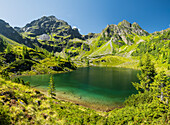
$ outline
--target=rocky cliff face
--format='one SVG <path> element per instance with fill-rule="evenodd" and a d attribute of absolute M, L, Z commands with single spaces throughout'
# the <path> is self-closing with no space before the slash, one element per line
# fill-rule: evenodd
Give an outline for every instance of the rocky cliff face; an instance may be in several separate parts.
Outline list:
<path fill-rule="evenodd" d="M 25 24 L 27 25 L 22 28 L 18 28 L 18 27 L 15 28 L 18 32 L 22 33 L 23 32 L 28 32 L 32 34 L 30 35 L 38 36 L 44 34 L 48 34 L 55 33 L 56 35 L 63 36 L 70 36 L 71 40 L 73 38 L 81 38 L 81 34 L 79 32 L 77 28 L 72 29 L 72 27 L 66 22 L 62 20 L 60 20 L 53 16 L 50 16 L 48 17 L 45 16 L 41 18 L 33 21 L 31 23 Z"/>
<path fill-rule="evenodd" d="M 146 36 L 150 34 L 144 30 L 135 22 L 132 24 L 125 20 L 124 20 L 117 25 L 107 25 L 107 26 L 102 32 L 103 37 L 110 38 L 111 38 L 113 42 L 115 42 L 119 40 L 121 40 L 125 42 L 125 43 L 129 45 L 133 43 L 133 42 L 134 41 L 130 40 L 129 35 L 133 35 L 134 34 L 142 36 Z"/>

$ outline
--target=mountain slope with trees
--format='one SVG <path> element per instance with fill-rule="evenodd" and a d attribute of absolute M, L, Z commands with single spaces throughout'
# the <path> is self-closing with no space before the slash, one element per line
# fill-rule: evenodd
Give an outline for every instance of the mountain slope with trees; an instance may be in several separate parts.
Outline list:
<path fill-rule="evenodd" d="M 161 125 L 170 124 L 170 102 L 170 80 L 163 71 L 159 73 L 155 72 L 154 66 L 150 59 L 149 55 L 146 55 L 142 64 L 141 69 L 142 71 L 140 76 L 139 74 L 140 83 L 133 83 L 139 93 L 135 95 L 130 96 L 125 102 L 123 107 L 115 109 L 109 112 L 100 112 L 77 105 L 72 103 L 59 100 L 55 98 L 54 90 L 50 89 L 50 95 L 52 91 L 52 97 L 48 97 L 37 90 L 32 88 L 27 85 L 30 85 L 21 81 L 23 80 L 6 81 L 0 78 L 0 85 L 2 86 L 0 89 L 1 93 L 0 100 L 0 123 L 8 125 L 9 124 L 63 124 L 86 124 L 109 125 L 132 124 L 157 124 Z M 51 76 L 50 83 L 51 88 L 53 81 Z"/>
<path fill-rule="evenodd" d="M 65 21 L 59 20 L 52 16 L 48 17 L 43 17 L 28 24 L 22 28 L 17 27 L 13 28 L 4 21 L 0 20 L 0 124 L 8 125 L 9 124 L 91 124 L 103 125 L 138 124 L 151 124 L 166 125 L 170 124 L 170 80 L 168 76 L 170 72 L 170 28 L 159 32 L 149 33 L 144 30 L 136 23 L 132 24 L 124 20 L 117 25 L 108 25 L 101 33 L 97 34 L 91 33 L 87 35 L 81 35 L 77 29 L 73 29 Z M 72 71 L 76 69 L 76 64 L 82 66 L 84 65 L 89 66 L 114 66 L 136 68 L 141 69 L 141 74 L 137 75 L 140 81 L 139 83 L 132 83 L 138 91 L 138 94 L 132 95 L 125 101 L 123 106 L 108 112 L 100 112 L 69 102 L 63 101 L 56 99 L 54 86 L 52 76 L 50 81 L 50 86 L 49 95 L 45 95 L 33 88 L 29 86 L 29 82 L 25 82 L 21 79 L 12 76 L 23 75 L 49 74 Z"/>

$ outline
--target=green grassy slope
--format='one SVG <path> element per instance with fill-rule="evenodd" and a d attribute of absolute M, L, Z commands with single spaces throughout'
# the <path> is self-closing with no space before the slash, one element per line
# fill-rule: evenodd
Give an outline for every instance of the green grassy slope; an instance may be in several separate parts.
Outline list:
<path fill-rule="evenodd" d="M 25 46 L 26 45 L 22 45 L 3 36 L 1 36 L 0 41 L 1 46 L 0 61 L 0 73 L 4 73 L 6 71 L 10 72 L 10 75 L 22 75 L 20 74 L 27 75 L 33 75 L 37 74 L 54 73 L 63 72 L 73 70 L 77 67 L 74 64 L 67 60 L 59 57 L 57 57 L 53 54 L 55 53 L 51 53 L 41 48 L 37 47 L 36 50 Z"/>
<path fill-rule="evenodd" d="M 163 31 L 148 35 L 149 36 L 140 36 L 134 33 L 130 35 L 129 33 L 128 37 L 133 43 L 134 44 L 130 45 L 125 44 L 119 45 L 115 42 L 113 42 L 113 40 L 114 36 L 110 38 L 103 38 L 101 34 L 97 37 L 91 39 L 86 42 L 89 44 L 90 49 L 87 51 L 81 50 L 78 55 L 74 56 L 76 60 L 80 60 L 84 58 L 89 58 L 92 65 L 97 65 L 104 66 L 109 65 L 107 66 L 117 66 L 126 67 L 133 68 L 133 64 L 136 69 L 137 65 L 137 62 L 147 53 L 151 54 L 152 60 L 155 64 L 157 70 L 161 70 L 162 69 L 166 71 L 166 73 L 170 74 L 170 47 L 170 29 L 168 29 Z M 116 64 L 116 60 L 110 61 L 112 60 L 112 56 L 117 56 L 117 62 L 118 62 L 120 62 L 120 66 L 118 63 Z M 122 59 L 122 57 L 128 58 L 127 59 L 123 64 L 118 60 Z M 103 61 L 104 62 L 100 63 L 102 59 Z M 109 61 L 108 57 L 109 58 L 111 59 Z M 124 41 L 120 41 L 118 42 L 122 42 Z M 107 58 L 106 60 L 103 58 Z M 76 46 L 75 49 L 77 49 Z"/>

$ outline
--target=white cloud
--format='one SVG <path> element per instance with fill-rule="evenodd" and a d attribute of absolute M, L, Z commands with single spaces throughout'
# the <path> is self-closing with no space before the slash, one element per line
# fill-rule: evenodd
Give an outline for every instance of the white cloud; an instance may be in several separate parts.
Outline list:
<path fill-rule="evenodd" d="M 75 26 L 71 27 L 74 28 L 72 29 L 77 28 L 80 33 L 80 29 Z"/>
<path fill-rule="evenodd" d="M 78 27 L 75 26 L 72 27 L 73 29 Z"/>

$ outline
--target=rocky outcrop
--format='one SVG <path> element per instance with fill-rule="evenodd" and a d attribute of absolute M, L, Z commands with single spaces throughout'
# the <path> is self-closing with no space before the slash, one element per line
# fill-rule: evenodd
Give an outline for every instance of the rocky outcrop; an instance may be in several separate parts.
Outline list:
<path fill-rule="evenodd" d="M 82 37 L 77 28 L 73 28 L 71 31 L 71 34 L 72 38 L 77 38 L 82 39 Z"/>
<path fill-rule="evenodd" d="M 63 36 L 70 36 L 70 38 L 77 38 L 81 39 L 82 37 L 77 28 L 73 28 L 72 30 L 72 28 L 68 23 L 62 20 L 57 19 L 55 16 L 49 16 L 47 17 L 45 16 L 41 18 L 33 21 L 31 23 L 25 24 L 27 25 L 22 28 L 17 28 L 19 27 L 14 28 L 19 32 L 21 33 L 24 32 L 28 32 L 35 35 L 35 36 L 39 36 L 39 35 L 55 33 L 56 35 Z"/>
<path fill-rule="evenodd" d="M 86 39 L 90 39 L 98 36 L 96 35 L 98 34 L 92 33 L 88 33 L 87 35 L 83 35 L 83 36 L 84 41 Z"/>
<path fill-rule="evenodd" d="M 114 24 L 108 25 L 107 26 L 101 33 L 103 37 L 107 38 L 111 38 L 113 42 L 116 42 L 120 40 L 125 42 L 125 43 L 129 45 L 133 44 L 133 39 L 132 41 L 130 37 L 129 39 L 129 35 L 133 35 L 134 34 L 142 36 L 146 36 L 150 34 L 149 33 L 142 29 L 136 22 L 132 24 L 125 20 L 124 20 L 117 25 L 112 25 Z"/>
<path fill-rule="evenodd" d="M 46 34 L 44 34 L 40 36 L 39 37 L 38 39 L 47 41 L 50 40 L 50 36 Z"/>

